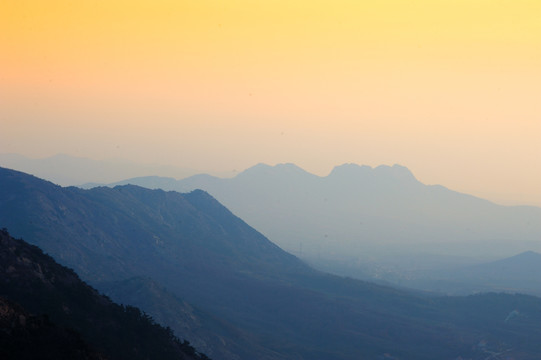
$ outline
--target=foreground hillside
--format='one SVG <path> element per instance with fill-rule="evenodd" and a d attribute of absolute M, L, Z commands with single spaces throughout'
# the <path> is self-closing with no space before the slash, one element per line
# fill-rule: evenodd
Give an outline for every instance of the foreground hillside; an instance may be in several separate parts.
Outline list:
<path fill-rule="evenodd" d="M 56 263 L 50 256 L 44 254 L 40 249 L 21 240 L 14 240 L 5 230 L 0 230 L 0 329 L 0 354 L 2 359 L 153 359 L 207 359 L 204 355 L 199 355 L 187 344 L 181 343 L 166 329 L 154 323 L 149 317 L 133 307 L 122 307 L 114 303 L 80 280 L 73 271 Z"/>
<path fill-rule="evenodd" d="M 541 299 L 529 296 L 488 294 L 461 298 L 431 298 L 355 280 L 319 273 L 273 244 L 230 212 L 205 192 L 197 191 L 187 194 L 127 186 L 86 190 L 60 187 L 25 174 L 0 168 L 0 222 L 18 236 L 24 236 L 64 263 L 74 267 L 83 278 L 109 289 L 112 283 L 123 284 L 124 293 L 115 296 L 135 299 L 137 293 L 130 279 L 152 279 L 146 286 L 154 283 L 167 289 L 168 299 L 181 298 L 213 317 L 208 333 L 218 334 L 228 352 L 208 353 L 212 358 L 267 359 L 376 359 L 387 356 L 403 359 L 454 359 L 459 357 L 484 360 L 489 352 L 502 351 L 516 359 L 538 359 L 541 355 Z M 137 300 L 150 305 L 165 302 L 161 291 L 146 291 L 146 298 Z M 229 339 L 238 342 L 229 348 Z M 169 305 L 169 318 L 174 305 Z"/>
<path fill-rule="evenodd" d="M 93 350 L 81 339 L 79 334 L 72 330 L 56 326 L 51 322 L 47 316 L 37 316 L 27 313 L 21 306 L 0 297 L 0 359 L 7 360 L 35 359 L 68 360 L 72 359 L 89 360 L 96 360 L 105 359 L 102 355 Z"/>

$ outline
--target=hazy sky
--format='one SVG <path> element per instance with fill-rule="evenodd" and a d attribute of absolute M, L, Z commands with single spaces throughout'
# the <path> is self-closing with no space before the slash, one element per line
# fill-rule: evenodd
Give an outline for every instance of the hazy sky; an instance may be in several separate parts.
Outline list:
<path fill-rule="evenodd" d="M 265 0 L 168 0 L 78 0 L 0 0 L 0 153 L 14 152 L 37 158 L 62 153 L 99 159 L 120 158 L 216 171 L 241 170 L 257 163 L 293 162 L 311 172 L 326 176 L 333 166 L 347 162 L 371 165 L 399 163 L 410 168 L 420 180 L 479 195 L 501 203 L 541 203 L 541 0 L 329 0 L 325 1 Z"/>

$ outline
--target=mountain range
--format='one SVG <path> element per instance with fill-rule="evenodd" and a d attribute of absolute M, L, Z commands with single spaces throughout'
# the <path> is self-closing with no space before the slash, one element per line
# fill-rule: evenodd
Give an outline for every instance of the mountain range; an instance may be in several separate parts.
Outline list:
<path fill-rule="evenodd" d="M 163 174 L 164 176 L 183 177 L 189 176 L 198 173 L 193 169 L 152 164 L 140 164 L 124 160 L 118 160 L 114 159 L 106 160 L 98 160 L 61 154 L 39 159 L 31 158 L 17 154 L 8 154 L 0 154 L 0 166 L 14 169 L 43 178 L 63 186 L 76 185 L 88 182 L 101 183 L 106 183 L 120 180 L 131 177 L 142 176 L 148 174 Z"/>
<path fill-rule="evenodd" d="M 196 189 L 205 190 L 232 211 L 284 249 L 315 264 L 320 261 L 368 259 L 386 254 L 412 254 L 422 252 L 443 255 L 456 255 L 495 259 L 530 250 L 541 251 L 541 208 L 530 206 L 503 206 L 472 196 L 456 192 L 439 185 L 426 185 L 417 180 L 408 169 L 400 165 L 371 167 L 348 164 L 335 167 L 329 175 L 322 177 L 311 174 L 293 164 L 281 164 L 274 166 L 259 164 L 231 178 L 222 178 L 201 174 L 179 180 L 159 177 L 144 177 L 128 179 L 111 185 L 133 184 L 149 188 L 187 192 Z"/>
<path fill-rule="evenodd" d="M 376 359 L 390 356 L 401 359 L 425 359 L 486 358 L 488 353 L 505 349 L 507 355 L 520 359 L 537 359 L 541 354 L 541 299 L 523 295 L 487 294 L 465 297 L 435 297 L 327 274 L 312 269 L 296 257 L 284 251 L 232 213 L 206 192 L 199 190 L 184 194 L 172 191 L 152 190 L 132 185 L 89 189 L 64 188 L 23 173 L 1 168 L 0 173 L 0 225 L 41 248 L 60 262 L 73 268 L 83 279 L 129 303 L 137 301 L 162 318 L 182 328 L 182 316 L 189 314 L 204 314 L 199 332 L 206 332 L 204 337 L 191 333 L 215 352 L 207 354 L 214 359 Z M 174 319 L 174 309 L 180 309 L 180 318 Z M 221 341 L 222 350 L 211 341 Z"/>

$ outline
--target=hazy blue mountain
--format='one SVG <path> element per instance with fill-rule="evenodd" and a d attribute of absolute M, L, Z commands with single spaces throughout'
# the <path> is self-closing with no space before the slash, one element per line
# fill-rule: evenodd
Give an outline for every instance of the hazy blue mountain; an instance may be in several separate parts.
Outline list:
<path fill-rule="evenodd" d="M 140 182 L 145 183 L 147 188 L 169 190 L 176 185 L 177 181 L 176 179 L 171 177 L 151 176 L 145 176 L 141 177 L 133 178 Z M 122 185 L 129 185 L 134 182 L 131 178 L 126 180 L 122 180 L 111 184 L 106 186 L 112 187 Z M 85 189 L 89 189 L 100 186 L 104 186 L 107 184 L 96 184 L 89 183 L 78 186 Z"/>
<path fill-rule="evenodd" d="M 436 277 L 442 280 L 451 281 L 462 283 L 471 287 L 477 286 L 477 291 L 488 288 L 493 291 L 500 291 L 526 293 L 541 296 L 541 254 L 531 251 L 527 251 L 511 257 L 495 261 L 462 268 L 456 269 L 452 271 L 441 271 L 432 275 L 432 279 Z"/>
<path fill-rule="evenodd" d="M 181 178 L 198 173 L 192 169 L 169 166 L 146 164 L 138 164 L 133 162 L 120 160 L 96 160 L 62 154 L 55 155 L 50 157 L 37 159 L 30 158 L 17 154 L 0 154 L 0 166 L 14 169 L 43 178 L 63 186 L 78 185 L 92 183 L 85 186 L 96 186 L 127 178 L 152 174 L 159 174 L 163 176 L 169 176 Z"/>
<path fill-rule="evenodd" d="M 191 346 L 182 343 L 172 336 L 172 332 L 156 324 L 151 319 L 136 308 L 117 305 L 80 280 L 72 270 L 60 265 L 38 248 L 23 241 L 14 239 L 4 230 L 0 230 L 0 329 L 0 354 L 2 359 L 153 359 L 204 360 L 207 356 L 199 356 Z M 23 308 L 10 302 L 21 304 Z"/>
<path fill-rule="evenodd" d="M 249 355 L 237 354 L 243 359 L 372 359 L 388 355 L 403 359 L 454 359 L 460 356 L 475 359 L 487 358 L 487 351 L 500 351 L 501 345 L 511 350 L 508 355 L 520 359 L 537 359 L 541 354 L 541 299 L 522 295 L 489 294 L 462 298 L 434 298 L 351 279 L 320 273 L 311 269 L 295 257 L 282 250 L 229 211 L 207 193 L 200 191 L 184 194 L 126 186 L 93 189 L 63 188 L 16 171 L 0 169 L 0 223 L 18 236 L 24 236 L 60 261 L 73 267 L 85 278 L 96 284 L 106 281 L 127 281 L 135 277 L 150 278 L 165 287 L 170 293 L 246 334 L 250 334 L 253 345 L 243 350 Z M 297 176 L 307 175 L 293 167 L 288 167 Z M 475 346 L 482 341 L 490 344 L 481 348 Z"/>
<path fill-rule="evenodd" d="M 467 269 L 466 271 L 477 274 L 482 277 L 487 276 L 497 279 L 529 279 L 535 279 L 541 282 L 541 277 L 537 275 L 541 274 L 541 254 L 531 251 L 527 251 L 511 257 L 484 264 L 477 265 Z"/>
<path fill-rule="evenodd" d="M 346 164 L 335 167 L 328 176 L 320 177 L 309 173 L 292 164 L 282 164 L 274 166 L 259 164 L 229 179 L 223 179 L 206 175 L 197 175 L 181 180 L 150 178 L 134 178 L 122 182 L 146 187 L 185 192 L 197 189 L 204 189 L 231 210 L 283 248 L 314 263 L 319 261 L 367 259 L 384 254 L 426 253 L 491 258 L 511 255 L 518 251 L 541 250 L 541 208 L 528 206 L 501 206 L 476 197 L 456 192 L 439 185 L 425 185 L 418 181 L 408 169 L 400 165 L 371 167 Z"/>
<path fill-rule="evenodd" d="M 404 264 L 397 261 L 391 262 L 380 262 L 366 263 L 361 266 L 355 266 L 355 264 L 338 264 L 331 262 L 321 264 L 333 273 L 353 275 L 359 278 L 368 279 L 390 285 L 418 289 L 424 291 L 453 295 L 466 295 L 484 292 L 496 292 L 521 293 L 541 296 L 541 255 L 535 252 L 529 251 L 507 258 L 501 259 L 496 261 L 482 262 L 468 258 L 450 259 L 425 254 L 423 260 L 416 262 L 417 257 L 409 256 L 404 256 Z M 435 263 L 440 260 L 440 264 Z"/>

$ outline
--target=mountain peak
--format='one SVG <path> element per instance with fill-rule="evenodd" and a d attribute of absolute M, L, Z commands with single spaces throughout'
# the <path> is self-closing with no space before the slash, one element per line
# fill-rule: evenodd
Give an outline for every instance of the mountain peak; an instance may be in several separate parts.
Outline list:
<path fill-rule="evenodd" d="M 384 165 L 380 165 L 374 168 L 366 165 L 360 165 L 353 163 L 346 163 L 341 165 L 334 167 L 329 176 L 336 177 L 368 176 L 372 176 L 388 178 L 392 178 L 400 180 L 416 180 L 416 179 L 410 170 L 403 166 L 396 164 L 392 166 Z"/>
<path fill-rule="evenodd" d="M 309 175 L 314 176 L 298 166 L 292 163 L 280 163 L 273 166 L 262 163 L 258 163 L 258 164 L 247 169 L 240 173 L 237 177 L 252 176 L 280 176 L 287 175 L 285 176 L 296 175 Z"/>
<path fill-rule="evenodd" d="M 541 254 L 534 251 L 526 251 L 512 257 L 512 259 L 524 261 L 536 261 L 540 263 L 541 263 Z"/>
<path fill-rule="evenodd" d="M 303 169 L 293 163 L 279 163 L 274 166 L 274 168 L 279 169 L 293 171 L 300 171 L 298 170 L 304 171 Z"/>
<path fill-rule="evenodd" d="M 380 175 L 388 176 L 396 179 L 403 180 L 417 180 L 411 171 L 407 167 L 397 164 L 391 166 L 385 165 L 381 165 L 374 168 L 374 173 Z"/>
<path fill-rule="evenodd" d="M 330 176 L 347 176 L 363 174 L 369 174 L 372 170 L 371 166 L 364 165 L 360 165 L 353 163 L 345 163 L 334 167 L 329 175 Z"/>

